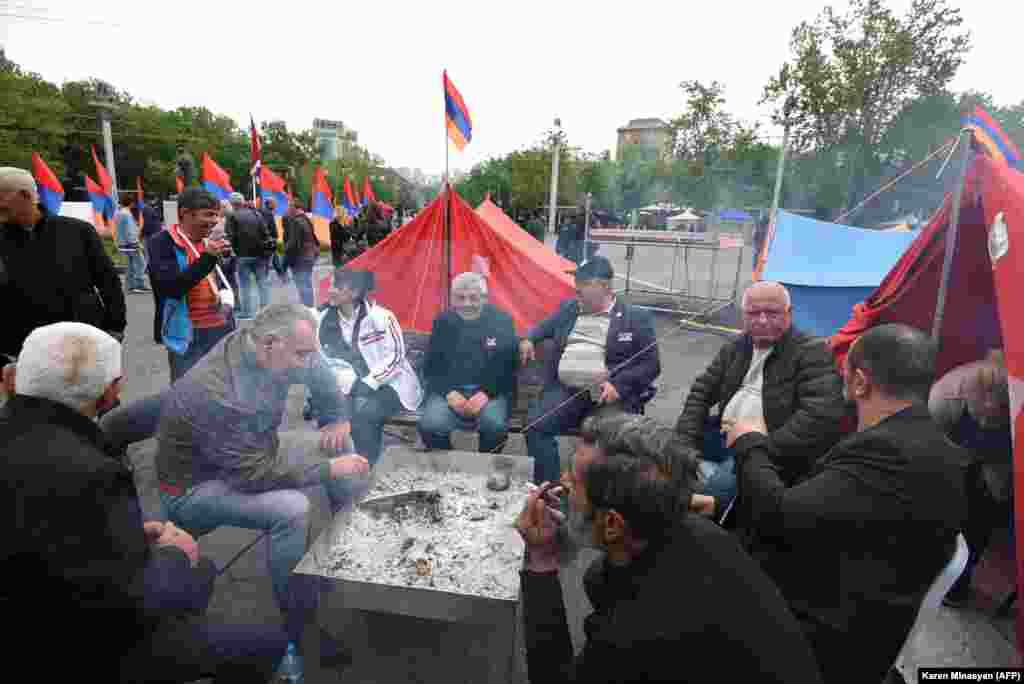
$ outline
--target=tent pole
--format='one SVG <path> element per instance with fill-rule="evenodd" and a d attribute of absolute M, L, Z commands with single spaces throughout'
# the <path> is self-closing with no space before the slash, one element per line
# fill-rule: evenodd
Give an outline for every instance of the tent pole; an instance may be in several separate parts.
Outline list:
<path fill-rule="evenodd" d="M 932 339 L 936 346 L 936 352 L 941 346 L 941 333 L 944 317 L 947 294 L 951 273 L 954 253 L 956 249 L 958 240 L 959 220 L 963 190 L 965 183 L 970 147 L 968 140 L 962 133 L 958 144 L 962 146 L 958 178 L 954 192 L 951 213 L 947 229 L 945 249 L 942 273 L 937 298 L 932 331 Z"/>

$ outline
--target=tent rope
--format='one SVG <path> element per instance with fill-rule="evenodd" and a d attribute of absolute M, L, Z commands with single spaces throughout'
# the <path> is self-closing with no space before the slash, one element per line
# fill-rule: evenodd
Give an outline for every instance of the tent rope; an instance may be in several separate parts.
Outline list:
<path fill-rule="evenodd" d="M 909 169 L 884 185 L 868 196 L 858 204 L 835 219 L 834 223 L 840 223 L 845 219 L 858 211 L 871 201 L 892 187 L 897 183 L 907 176 L 911 174 L 935 157 L 947 150 L 959 140 L 959 135 L 949 140 L 937 149 L 915 164 Z"/>

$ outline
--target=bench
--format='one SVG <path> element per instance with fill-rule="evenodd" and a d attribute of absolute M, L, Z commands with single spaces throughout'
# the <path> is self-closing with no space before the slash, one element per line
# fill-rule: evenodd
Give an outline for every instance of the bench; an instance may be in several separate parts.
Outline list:
<path fill-rule="evenodd" d="M 540 397 L 544 384 L 544 362 L 545 354 L 553 354 L 554 340 L 544 340 L 536 345 L 535 353 L 537 358 L 527 366 L 518 368 L 515 395 L 512 400 L 507 425 L 508 433 L 521 433 L 528 424 L 528 413 L 533 402 Z M 420 378 L 421 384 L 425 385 L 422 374 L 422 368 L 426 353 L 430 334 L 412 331 L 403 331 L 403 338 L 407 357 Z M 415 428 L 421 415 L 419 411 L 409 411 L 403 410 L 389 418 L 384 424 L 405 428 Z M 571 435 L 577 434 L 576 429 L 565 433 Z"/>

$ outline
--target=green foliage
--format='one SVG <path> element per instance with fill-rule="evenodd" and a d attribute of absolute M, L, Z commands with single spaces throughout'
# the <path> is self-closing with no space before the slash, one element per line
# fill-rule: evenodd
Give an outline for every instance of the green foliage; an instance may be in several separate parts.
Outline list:
<path fill-rule="evenodd" d="M 37 151 L 41 155 L 58 177 L 63 175 L 65 166 L 61 152 L 67 140 L 68 130 L 64 120 L 69 110 L 58 89 L 35 74 L 27 73 L 11 63 L 8 68 L 0 70 L 0 158 L 7 164 L 30 169 L 32 151 Z"/>
<path fill-rule="evenodd" d="M 865 180 L 879 174 L 882 159 L 899 145 L 899 131 L 890 131 L 911 107 L 939 112 L 928 98 L 941 97 L 962 63 L 970 46 L 970 34 L 960 28 L 963 22 L 959 10 L 949 7 L 944 0 L 914 0 L 905 15 L 898 17 L 880 0 L 852 0 L 845 14 L 827 6 L 814 22 L 803 22 L 794 29 L 791 40 L 791 57 L 765 87 L 763 101 L 775 104 L 775 120 L 790 127 L 793 151 L 797 153 L 812 153 L 823 160 L 836 159 L 840 166 L 815 177 L 823 189 L 841 184 L 839 176 L 847 178 L 846 202 L 852 204 L 865 193 Z"/>
<path fill-rule="evenodd" d="M 136 101 L 127 91 L 109 90 L 98 80 L 71 81 L 57 87 L 7 61 L 0 67 L 0 160 L 28 169 L 32 152 L 37 151 L 65 184 L 70 199 L 83 199 L 84 173 L 96 178 L 90 147 L 95 146 L 101 162 L 105 162 L 97 101 L 102 99 L 111 103 L 110 113 L 119 190 L 134 191 L 137 177 L 142 177 L 146 192 L 173 193 L 175 186 L 176 160 L 181 149 L 188 152 L 196 162 L 196 179 L 201 175 L 200 160 L 205 152 L 230 174 L 234 188 L 247 195 L 251 195 L 249 131 L 229 116 L 219 115 L 202 106 L 185 106 L 172 111 Z M 317 159 L 316 136 L 312 130 L 293 132 L 280 121 L 263 123 L 261 135 L 264 162 L 308 198 L 312 166 Z M 348 145 L 344 158 L 332 166 L 336 178 L 340 172 L 358 176 L 359 185 L 372 168 L 383 166 L 383 160 L 357 145 Z M 386 185 L 384 195 L 396 196 L 399 192 Z"/>

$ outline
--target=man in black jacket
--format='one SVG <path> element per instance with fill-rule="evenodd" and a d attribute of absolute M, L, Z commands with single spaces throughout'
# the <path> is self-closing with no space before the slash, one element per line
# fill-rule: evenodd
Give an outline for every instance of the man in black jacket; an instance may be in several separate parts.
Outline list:
<path fill-rule="evenodd" d="M 558 480 L 561 466 L 556 436 L 579 426 L 584 418 L 596 410 L 640 413 L 654 392 L 652 384 L 660 373 L 660 362 L 653 320 L 648 312 L 619 300 L 611 289 L 614 269 L 605 257 L 595 257 L 576 270 L 577 299 L 563 301 L 555 313 L 532 329 L 520 344 L 520 354 L 524 365 L 535 357 L 534 345 L 544 339 L 554 339 L 557 351 L 549 358 L 545 358 L 545 386 L 540 401 L 530 408 L 529 423 L 532 427 L 526 435 L 529 456 L 535 459 L 534 480 L 538 482 Z"/>
<path fill-rule="evenodd" d="M 305 212 L 305 208 L 301 201 L 296 198 L 283 221 L 283 230 L 285 238 L 285 270 L 291 268 L 300 298 L 305 306 L 312 308 L 315 302 L 312 280 L 312 272 L 320 252 L 320 244 L 311 221 Z"/>
<path fill-rule="evenodd" d="M 570 521 L 559 530 L 562 515 L 548 507 L 548 484 L 530 496 L 517 525 L 528 546 L 522 578 L 524 635 L 530 684 L 589 684 L 637 682 L 781 682 L 814 684 L 821 681 L 811 649 L 778 589 L 731 535 L 707 520 L 685 512 L 685 504 L 696 479 L 696 463 L 672 431 L 649 418 L 620 414 L 611 417 L 587 419 L 582 427 L 573 469 L 566 473 L 564 484 L 569 490 Z M 584 587 L 594 611 L 584 619 L 585 645 L 575 657 L 573 653 L 559 578 L 560 541 L 574 539 L 606 552 L 584 573 Z"/>
<path fill-rule="evenodd" d="M 39 203 L 37 186 L 31 174 L 21 169 L 0 167 L 0 299 L 4 307 L 4 323 L 0 328 L 0 354 L 16 356 L 29 333 L 36 327 L 62 321 L 79 321 L 95 326 L 121 339 L 126 326 L 126 304 L 121 282 L 97 232 L 90 224 L 73 218 L 50 214 Z"/>
<path fill-rule="evenodd" d="M 172 308 L 165 305 L 170 300 L 183 301 L 187 309 L 193 338 L 184 352 L 168 348 L 171 382 L 181 377 L 221 339 L 236 328 L 233 314 L 220 308 L 218 293 L 223 286 L 214 272 L 220 258 L 230 253 L 231 247 L 226 239 L 212 240 L 206 239 L 221 217 L 219 201 L 207 190 L 194 187 L 183 191 L 178 200 L 179 225 L 173 225 L 150 239 L 146 246 L 150 261 L 148 266 L 155 300 L 154 337 L 157 344 L 164 344 L 164 328 Z"/>
<path fill-rule="evenodd" d="M 473 272 L 466 272 L 453 279 L 451 289 L 452 309 L 443 312 L 434 320 L 423 368 L 427 389 L 418 429 L 425 445 L 432 449 L 452 449 L 450 435 L 455 430 L 479 429 L 479 452 L 499 453 L 504 447 L 507 434 L 506 425 L 511 402 L 514 396 L 518 360 L 516 335 L 512 318 L 504 311 L 487 302 L 487 287 L 485 277 Z"/>
<path fill-rule="evenodd" d="M 779 586 L 809 638 L 827 682 L 881 682 L 903 646 L 927 589 L 950 559 L 967 510 L 963 476 L 968 454 L 948 441 L 930 415 L 926 402 L 934 374 L 935 346 L 924 333 L 899 323 L 874 327 L 855 341 L 844 362 L 844 396 L 857 405 L 858 431 L 842 440 L 817 461 L 812 472 L 791 487 L 780 477 L 788 457 L 761 422 L 742 419 L 731 426 L 727 441 L 735 450 L 740 481 L 738 524 L 754 555 Z"/>
<path fill-rule="evenodd" d="M 226 217 L 225 230 L 238 261 L 238 278 L 240 297 L 237 318 L 246 320 L 252 318 L 264 307 L 270 305 L 270 286 L 269 281 L 270 259 L 276 246 L 276 237 L 265 217 L 260 211 L 246 205 L 243 195 L 236 192 L 231 195 L 232 212 Z M 255 287 L 250 280 L 250 276 L 255 282 Z"/>
<path fill-rule="evenodd" d="M 254 623 L 225 623 L 202 617 L 211 594 L 216 569 L 208 559 L 200 559 L 194 539 L 169 523 L 143 523 L 132 475 L 109 447 L 93 418 L 116 401 L 122 379 L 120 343 L 102 331 L 82 323 L 59 323 L 36 329 L 26 339 L 15 377 L 16 392 L 0 421 L 0 482 L 4 544 L 0 556 L 6 577 L 0 596 L 5 617 L 21 626 L 46 623 L 45 633 L 37 629 L 14 629 L 8 637 L 11 648 L 32 665 L 33 676 L 43 681 L 64 681 L 70 668 L 86 665 L 106 679 L 125 682 L 189 682 L 209 676 L 224 682 L 267 681 L 285 651 L 286 635 L 278 629 Z"/>
<path fill-rule="evenodd" d="M 785 461 L 785 478 L 790 481 L 807 472 L 814 460 L 835 444 L 841 434 L 841 420 L 847 412 L 841 396 L 841 382 L 832 357 L 823 340 L 812 337 L 792 328 L 791 305 L 788 292 L 782 284 L 764 281 L 753 284 L 744 292 L 742 303 L 745 334 L 734 342 L 723 346 L 710 366 L 694 381 L 677 424 L 677 431 L 689 447 L 699 452 L 703 479 L 700 491 L 714 498 L 718 513 L 723 512 L 736 494 L 735 460 L 722 443 L 720 420 L 761 419 L 768 427 L 770 438 Z M 714 405 L 719 407 L 719 419 L 708 419 Z"/>

